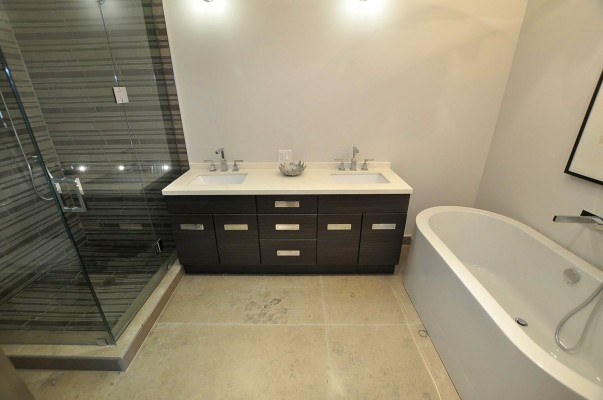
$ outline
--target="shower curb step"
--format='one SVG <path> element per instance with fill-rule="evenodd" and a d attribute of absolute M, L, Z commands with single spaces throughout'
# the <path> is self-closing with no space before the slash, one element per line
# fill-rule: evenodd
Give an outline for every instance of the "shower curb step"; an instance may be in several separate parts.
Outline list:
<path fill-rule="evenodd" d="M 9 358 L 16 369 L 67 370 L 100 371 L 125 371 L 129 366 L 185 273 L 177 261 L 163 278 L 159 284 L 118 340 L 116 345 L 104 346 L 78 345 L 20 345 L 6 344 L 0 346 Z"/>

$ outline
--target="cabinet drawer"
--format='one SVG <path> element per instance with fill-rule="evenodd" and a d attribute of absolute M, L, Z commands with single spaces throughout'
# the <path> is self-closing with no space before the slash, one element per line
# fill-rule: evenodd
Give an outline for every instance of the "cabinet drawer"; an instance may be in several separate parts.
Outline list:
<path fill-rule="evenodd" d="M 322 214 L 318 216 L 317 245 L 317 263 L 323 265 L 337 265 L 346 264 L 353 265 L 357 264 L 361 228 L 362 214 Z"/>
<path fill-rule="evenodd" d="M 395 265 L 398 263 L 401 249 L 406 219 L 406 214 L 399 213 L 391 214 L 364 214 L 363 219 L 360 246 L 358 263 L 364 265 Z"/>
<path fill-rule="evenodd" d="M 185 266 L 192 265 L 217 265 L 219 262 L 213 223 L 212 215 L 171 215 L 170 219 L 175 238 L 178 256 L 181 264 Z"/>
<path fill-rule="evenodd" d="M 327 213 L 393 213 L 407 212 L 409 201 L 409 195 L 380 195 L 320 195 L 318 198 L 318 212 L 322 214 Z"/>
<path fill-rule="evenodd" d="M 238 196 L 234 195 L 226 196 L 209 196 L 198 195 L 194 196 L 165 196 L 169 214 L 210 214 L 221 213 L 238 214 L 255 213 L 256 209 L 255 196 Z"/>
<path fill-rule="evenodd" d="M 316 228 L 317 218 L 315 214 L 311 215 L 305 214 L 263 214 L 258 215 L 259 235 L 261 239 L 316 239 Z"/>
<path fill-rule="evenodd" d="M 293 195 L 279 196 L 271 196 L 257 196 L 257 205 L 258 213 L 265 214 L 309 214 L 316 213 L 317 209 L 317 196 L 309 195 L 303 195 L 297 196 Z"/>
<path fill-rule="evenodd" d="M 214 215 L 214 221 L 218 251 L 220 260 L 220 264 L 229 265 L 255 265 L 260 264 L 260 256 L 258 239 L 257 216 L 254 214 L 242 214 L 240 215 Z"/>
<path fill-rule="evenodd" d="M 307 240 L 302 239 L 280 240 L 262 239 L 260 241 L 262 264 L 271 265 L 281 264 L 284 265 L 312 265 L 316 264 L 316 240 L 307 239 Z"/>

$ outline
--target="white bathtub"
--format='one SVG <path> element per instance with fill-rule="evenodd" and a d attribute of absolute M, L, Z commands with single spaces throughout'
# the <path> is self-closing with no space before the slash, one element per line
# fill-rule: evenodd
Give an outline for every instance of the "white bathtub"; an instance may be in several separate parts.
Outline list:
<path fill-rule="evenodd" d="M 603 399 L 603 307 L 599 308 L 581 349 L 571 353 L 563 352 L 555 343 L 555 327 L 564 316 L 588 297 L 603 281 L 603 273 L 532 229 L 518 222 L 494 213 L 464 207 L 434 207 L 418 214 L 409 258 L 403 276 L 403 283 L 459 393 L 463 400 L 534 400 Z M 567 346 L 575 343 L 596 300 L 566 323 L 560 338 Z M 565 281 L 563 271 L 569 267 L 579 271 L 581 280 L 573 285 Z M 519 326 L 515 318 L 521 318 L 529 323 L 526 327 Z"/>

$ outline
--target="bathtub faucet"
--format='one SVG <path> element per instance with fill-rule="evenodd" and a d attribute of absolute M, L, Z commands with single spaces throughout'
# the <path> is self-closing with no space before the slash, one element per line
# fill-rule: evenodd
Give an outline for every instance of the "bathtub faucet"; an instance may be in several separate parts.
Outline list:
<path fill-rule="evenodd" d="M 603 230 L 603 217 L 598 216 L 585 210 L 583 210 L 580 216 L 560 216 L 556 215 L 553 219 L 554 222 L 570 223 L 595 224 L 595 228 Z"/>

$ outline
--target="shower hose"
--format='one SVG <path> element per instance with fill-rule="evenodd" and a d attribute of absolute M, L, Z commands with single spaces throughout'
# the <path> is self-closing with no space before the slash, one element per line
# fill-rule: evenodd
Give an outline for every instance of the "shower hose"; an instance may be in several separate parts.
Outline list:
<path fill-rule="evenodd" d="M 567 352 L 573 351 L 581 347 L 595 314 L 597 310 L 603 302 L 603 296 L 601 296 L 592 310 L 584 327 L 578 342 L 573 346 L 569 347 L 560 342 L 560 332 L 565 323 L 576 313 L 582 309 L 595 299 L 603 290 L 603 284 L 601 284 L 587 299 L 567 314 L 558 324 L 555 333 L 555 339 L 558 346 L 563 350 Z"/>

